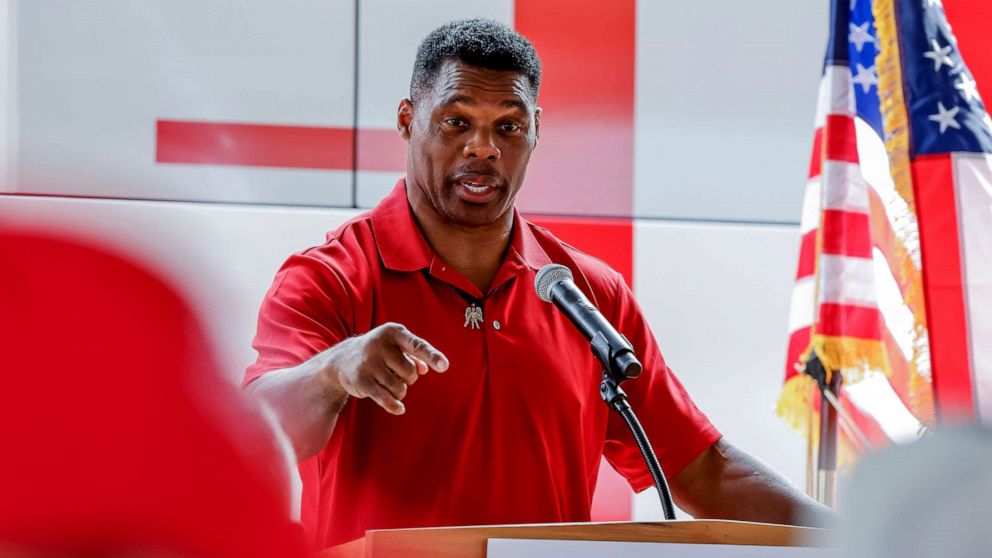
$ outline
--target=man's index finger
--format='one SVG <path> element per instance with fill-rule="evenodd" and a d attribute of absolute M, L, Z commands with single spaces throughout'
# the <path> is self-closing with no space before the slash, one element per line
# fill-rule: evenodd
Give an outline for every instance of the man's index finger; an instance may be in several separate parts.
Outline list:
<path fill-rule="evenodd" d="M 443 372 L 447 370 L 449 363 L 445 355 L 439 351 L 426 341 L 415 335 L 408 330 L 400 330 L 399 335 L 398 344 L 402 350 L 410 355 L 423 361 L 428 364 L 431 368 L 439 372 Z"/>

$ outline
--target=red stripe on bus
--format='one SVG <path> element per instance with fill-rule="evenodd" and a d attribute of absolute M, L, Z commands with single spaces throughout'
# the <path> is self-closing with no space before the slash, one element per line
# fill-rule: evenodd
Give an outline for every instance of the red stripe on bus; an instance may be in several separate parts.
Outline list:
<path fill-rule="evenodd" d="M 555 211 L 595 215 L 631 216 L 633 208 L 634 113 L 636 6 L 635 0 L 614 0 L 609 2 L 577 3 L 572 0 L 550 0 L 534 1 L 516 0 L 515 5 L 515 28 L 531 40 L 542 59 L 543 71 L 539 103 L 543 109 L 539 143 L 527 171 L 527 183 L 518 197 L 518 206 L 525 211 L 542 212 Z"/>
<path fill-rule="evenodd" d="M 353 164 L 353 131 L 348 128 L 262 124 L 159 120 L 156 127 L 156 163 L 231 165 L 291 168 L 349 170 Z"/>

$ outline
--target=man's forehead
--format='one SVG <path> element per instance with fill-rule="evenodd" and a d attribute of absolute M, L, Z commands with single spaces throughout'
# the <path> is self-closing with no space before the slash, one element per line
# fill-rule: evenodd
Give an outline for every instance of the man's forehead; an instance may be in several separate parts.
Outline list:
<path fill-rule="evenodd" d="M 446 61 L 439 70 L 433 88 L 438 105 L 454 103 L 471 104 L 481 97 L 505 97 L 500 103 L 508 106 L 519 105 L 527 106 L 534 104 L 530 87 L 529 78 L 523 72 L 495 70 L 471 65 L 458 61 Z"/>

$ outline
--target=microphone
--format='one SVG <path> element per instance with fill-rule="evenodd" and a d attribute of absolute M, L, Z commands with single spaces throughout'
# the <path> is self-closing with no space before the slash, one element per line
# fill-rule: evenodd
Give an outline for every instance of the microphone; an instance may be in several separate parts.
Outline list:
<path fill-rule="evenodd" d="M 612 326 L 574 283 L 571 271 L 565 266 L 558 264 L 549 264 L 538 271 L 535 280 L 535 289 L 540 299 L 555 304 L 590 342 L 593 352 L 617 383 L 640 376 L 642 368 L 629 341 Z"/>
<path fill-rule="evenodd" d="M 634 354 L 632 345 L 622 334 L 618 333 L 575 285 L 571 271 L 563 265 L 551 264 L 540 269 L 535 278 L 535 289 L 542 300 L 555 304 L 590 342 L 593 354 L 603 363 L 603 379 L 600 385 L 600 395 L 610 408 L 617 412 L 628 426 L 641 452 L 658 492 L 665 519 L 675 520 L 674 505 L 666 479 L 649 440 L 630 404 L 624 391 L 619 385 L 622 381 L 639 376 L 642 370 L 641 364 Z"/>

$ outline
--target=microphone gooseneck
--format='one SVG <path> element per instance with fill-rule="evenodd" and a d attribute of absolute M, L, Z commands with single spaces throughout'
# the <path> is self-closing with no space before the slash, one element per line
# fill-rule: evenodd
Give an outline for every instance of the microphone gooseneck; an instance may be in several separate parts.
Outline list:
<path fill-rule="evenodd" d="M 632 344 L 610 324 L 574 283 L 571 271 L 565 265 L 551 264 L 540 269 L 535 278 L 535 289 L 539 298 L 558 307 L 589 341 L 592 352 L 600 361 L 603 367 L 603 374 L 600 390 L 601 396 L 608 406 L 621 416 L 631 431 L 658 491 L 665 519 L 675 520 L 674 506 L 667 481 L 647 436 L 629 403 L 626 394 L 620 387 L 621 382 L 639 376 L 642 368 L 634 353 Z"/>

